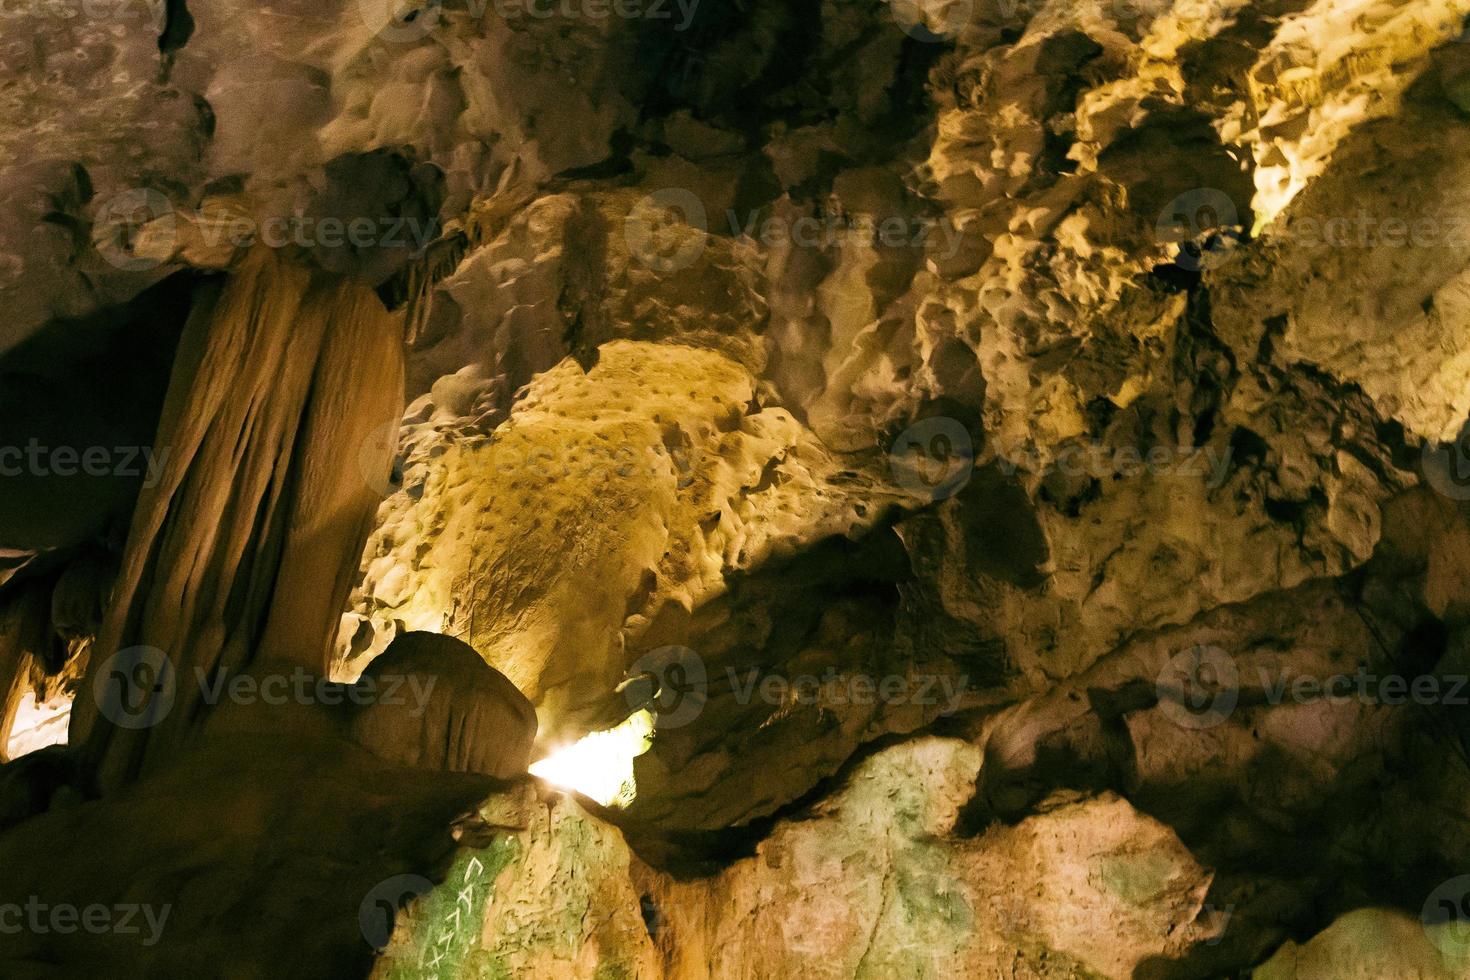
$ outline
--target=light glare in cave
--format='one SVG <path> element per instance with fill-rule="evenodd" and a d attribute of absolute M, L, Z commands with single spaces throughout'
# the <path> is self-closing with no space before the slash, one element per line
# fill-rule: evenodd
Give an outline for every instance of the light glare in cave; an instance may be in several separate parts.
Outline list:
<path fill-rule="evenodd" d="M 571 745 L 557 751 L 530 766 L 530 773 L 553 784 L 579 792 L 604 806 L 626 807 L 636 796 L 633 760 L 648 750 L 652 742 L 653 716 L 646 708 L 635 713 L 614 728 L 590 733 Z"/>
<path fill-rule="evenodd" d="M 49 746 L 66 744 L 72 703 L 72 697 L 59 693 L 50 700 L 41 701 L 33 694 L 27 694 L 18 705 L 0 756 L 0 761 L 14 759 Z"/>

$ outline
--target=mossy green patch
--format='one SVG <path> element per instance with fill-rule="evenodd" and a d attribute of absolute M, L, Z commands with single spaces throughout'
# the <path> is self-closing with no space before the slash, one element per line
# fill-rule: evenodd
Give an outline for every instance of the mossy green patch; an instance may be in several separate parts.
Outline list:
<path fill-rule="evenodd" d="M 477 956 L 486 907 L 494 881 L 503 869 L 520 855 L 520 844 L 513 836 L 501 836 L 487 847 L 460 853 L 443 883 L 419 898 L 408 924 L 410 935 L 406 943 L 392 945 L 384 955 L 387 980 L 421 980 L 426 977 L 448 977 L 469 976 L 494 980 L 510 976 L 504 965 L 494 958 Z"/>

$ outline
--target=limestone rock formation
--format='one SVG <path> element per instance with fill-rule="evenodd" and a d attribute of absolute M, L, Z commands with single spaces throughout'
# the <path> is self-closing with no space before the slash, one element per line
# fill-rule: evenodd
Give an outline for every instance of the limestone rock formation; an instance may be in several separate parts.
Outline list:
<path fill-rule="evenodd" d="M 538 724 L 530 702 L 502 675 L 486 665 L 473 648 L 442 634 L 415 632 L 402 635 L 369 667 L 360 683 L 362 705 L 350 722 L 353 739 L 377 755 L 395 764 L 482 774 L 508 780 L 526 772 Z"/>
<path fill-rule="evenodd" d="M 1456 977 L 1470 975 L 1470 404 L 1470 53 L 1467 0 L 624 0 L 60 2 L 3 10 L 0 62 L 0 665 L 0 932 L 14 904 L 27 924 L 0 948 L 4 975 L 503 977 Z M 36 906 L 172 909 L 153 942 L 29 919 Z"/>
<path fill-rule="evenodd" d="M 1056 800 L 1022 823 L 971 838 L 956 833 L 956 824 L 982 760 L 975 747 L 959 740 L 919 739 L 874 755 L 853 773 L 849 782 L 802 821 L 778 824 L 756 852 L 710 878 L 682 883 L 640 864 L 617 837 L 568 803 L 457 857 L 447 882 L 409 907 L 374 976 L 415 976 L 443 958 L 451 975 L 618 975 L 643 978 L 765 976 L 1135 976 L 1140 963 L 1214 938 L 1220 926 L 1202 905 L 1210 878 L 1171 832 L 1114 796 Z"/>

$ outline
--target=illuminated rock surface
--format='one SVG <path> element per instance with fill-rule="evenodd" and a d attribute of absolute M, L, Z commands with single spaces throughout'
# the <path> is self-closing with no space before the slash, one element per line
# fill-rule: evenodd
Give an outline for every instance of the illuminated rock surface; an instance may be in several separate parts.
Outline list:
<path fill-rule="evenodd" d="M 0 945 L 0 974 L 453 977 L 1462 977 L 1470 918 L 1470 515 L 1470 55 L 1462 0 L 842 1 L 528 6 L 373 0 L 139 2 L 100 17 L 6 10 L 0 49 L 0 754 L 25 756 L 0 768 L 0 926 L 6 901 L 167 903 L 175 917 L 158 940 L 31 930 Z M 135 646 L 157 650 L 178 673 L 159 726 L 129 729 L 104 693 L 131 676 L 110 657 Z M 306 704 L 222 703 L 208 685 L 238 677 L 250 692 L 293 671 L 310 681 Z M 412 680 L 424 697 L 406 704 L 334 702 Z M 57 449 L 106 448 L 101 474 L 79 476 Z"/>
<path fill-rule="evenodd" d="M 962 741 L 923 738 L 878 754 L 856 769 L 849 783 L 802 821 L 777 824 L 755 852 L 712 878 L 680 883 L 632 862 L 621 840 L 566 801 L 548 813 L 527 812 L 525 829 L 460 855 L 446 883 L 411 907 L 375 976 L 418 977 L 441 954 L 454 958 L 453 976 L 552 975 L 651 977 L 993 975 L 1010 968 L 1016 976 L 1130 976 L 1142 960 L 1179 951 L 1213 934 L 1200 917 L 1209 878 L 1168 829 L 1140 815 L 1116 796 L 1055 800 L 1021 824 L 970 838 L 955 835 L 955 825 L 981 762 L 978 750 Z M 469 909 L 456 905 L 454 895 L 467 893 Z"/>

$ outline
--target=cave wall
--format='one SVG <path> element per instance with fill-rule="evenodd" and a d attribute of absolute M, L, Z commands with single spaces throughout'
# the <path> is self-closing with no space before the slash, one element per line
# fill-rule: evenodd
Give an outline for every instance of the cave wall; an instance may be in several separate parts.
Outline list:
<path fill-rule="evenodd" d="M 188 2 L 70 19 L 30 10 L 3 43 L 0 238 L 0 445 L 148 446 L 163 467 L 131 477 L 0 476 L 0 734 L 24 704 L 74 702 L 70 747 L 6 770 L 0 854 L 22 855 L 136 821 L 150 794 L 220 778 L 254 739 L 376 779 L 385 765 L 436 774 L 401 803 L 421 825 L 374 840 L 374 867 L 417 876 L 397 923 L 375 939 L 338 927 L 366 883 L 315 865 L 334 925 L 275 965 L 304 976 L 327 962 L 379 976 L 759 976 L 1465 976 L 1467 729 L 1457 692 L 1470 650 L 1470 331 L 1465 4 L 1436 0 L 1103 3 L 825 0 L 663 7 L 668 17 L 448 3 Z M 504 739 L 506 758 L 550 754 L 647 706 L 657 717 L 629 805 L 604 808 L 533 782 L 502 786 L 497 721 L 451 733 L 316 709 L 278 723 L 185 701 L 141 734 L 117 729 L 95 684 L 122 649 L 156 648 L 177 673 L 309 671 L 348 691 L 385 670 L 384 650 L 419 630 L 459 637 L 535 706 L 534 726 Z M 234 845 L 271 840 L 282 867 L 314 860 L 313 826 L 354 822 L 300 774 L 270 790 Z M 192 868 L 223 892 L 239 869 L 189 831 L 101 863 L 187 908 Z M 496 683 L 446 659 L 438 718 L 496 720 Z M 165 934 L 161 950 L 85 952 L 180 970 L 209 943 Z M 299 895 L 260 887 L 240 914 L 277 925 Z M 66 944 L 30 936 L 16 963 L 65 962 Z M 398 804 L 387 795 L 347 795 L 367 815 Z M 276 949 L 264 939 L 241 954 L 244 976 Z M 287 790 L 311 802 L 300 821 L 279 816 Z M 196 811 L 226 811 L 214 782 Z M 244 795 L 272 777 L 243 765 Z M 1365 676 L 1341 697 L 1321 681 Z"/>

